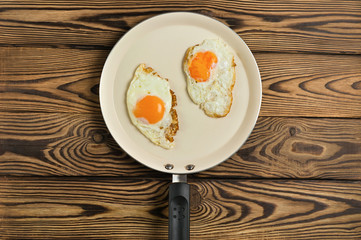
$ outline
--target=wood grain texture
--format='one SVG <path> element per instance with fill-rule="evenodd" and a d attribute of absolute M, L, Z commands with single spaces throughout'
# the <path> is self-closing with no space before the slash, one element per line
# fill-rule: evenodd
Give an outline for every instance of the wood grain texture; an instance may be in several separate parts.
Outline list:
<path fill-rule="evenodd" d="M 0 101 L 0 111 L 43 112 L 79 112 L 89 113 L 100 112 L 98 90 L 100 77 L 103 65 L 108 54 L 109 50 L 87 50 L 36 48 L 20 48 L 6 47 L 0 49 Z M 258 63 L 262 79 L 263 97 L 260 116 L 335 117 L 361 117 L 361 56 L 305 54 L 257 53 L 255 57 Z"/>
<path fill-rule="evenodd" d="M 28 45 L 34 45 L 63 47 L 110 48 L 126 32 L 138 23 L 150 17 L 167 12 L 186 11 L 200 13 L 214 18 L 228 25 L 243 38 L 253 51 L 300 52 L 319 52 L 361 54 L 361 46 L 359 40 L 361 36 L 361 5 L 359 1 L 346 0 L 340 1 L 309 1 L 305 0 L 283 1 L 230 1 L 226 0 L 218 1 L 113 1 L 67 1 L 63 2 L 33 1 L 2 1 L 0 7 L 0 44 L 21 46 Z"/>
<path fill-rule="evenodd" d="M 0 180 L 0 232 L 3 239 L 51 239 L 55 238 L 88 239 L 167 239 L 167 194 L 168 181 L 163 180 L 97 179 L 71 178 L 60 179 L 32 178 L 2 178 Z M 360 182 L 292 181 L 191 180 L 191 239 L 357 239 L 361 238 L 361 191 Z"/>
<path fill-rule="evenodd" d="M 115 142 L 109 133 L 100 115 L 53 113 L 5 113 L 0 116 L 0 174 L 4 175 L 85 176 L 125 176 L 129 177 L 150 176 L 164 177 L 165 175 L 149 169 L 138 163 L 127 155 Z M 197 175 L 199 177 L 236 178 L 300 178 L 323 179 L 361 179 L 361 119 L 319 119 L 295 118 L 260 117 L 252 133 L 244 146 L 225 162 L 216 167 Z"/>
<path fill-rule="evenodd" d="M 2 111 L 59 112 L 100 112 L 98 88 L 101 73 L 108 51 L 67 50 L 46 48 L 0 48 L 0 108 Z"/>
<path fill-rule="evenodd" d="M 229 26 L 244 39 L 254 54 L 261 72 L 263 91 L 262 108 L 255 128 L 243 147 L 223 163 L 209 170 L 189 177 L 191 188 L 191 239 L 284 240 L 315 239 L 361 240 L 361 1 L 355 0 L 300 0 L 252 1 L 248 0 L 196 1 L 146 1 L 70 0 L 62 1 L 0 1 L 0 239 L 167 239 L 168 192 L 171 176 L 151 170 L 128 156 L 116 143 L 105 126 L 99 107 L 99 81 L 103 65 L 111 49 L 119 38 L 141 21 L 163 13 L 181 11 L 200 13 L 218 20 Z"/>
<path fill-rule="evenodd" d="M 261 73 L 262 81 L 262 98 L 261 116 L 294 116 L 325 117 L 342 117 L 361 118 L 361 56 L 347 56 L 308 54 L 268 54 L 255 54 L 256 59 Z"/>

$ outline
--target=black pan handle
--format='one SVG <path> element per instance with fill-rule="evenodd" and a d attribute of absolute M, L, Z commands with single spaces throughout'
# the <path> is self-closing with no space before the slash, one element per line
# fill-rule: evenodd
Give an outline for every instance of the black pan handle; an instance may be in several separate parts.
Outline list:
<path fill-rule="evenodd" d="M 170 184 L 169 189 L 169 238 L 171 240 L 189 240 L 190 232 L 190 220 L 189 207 L 190 203 L 189 201 L 190 189 L 189 185 L 185 182 L 178 182 Z"/>

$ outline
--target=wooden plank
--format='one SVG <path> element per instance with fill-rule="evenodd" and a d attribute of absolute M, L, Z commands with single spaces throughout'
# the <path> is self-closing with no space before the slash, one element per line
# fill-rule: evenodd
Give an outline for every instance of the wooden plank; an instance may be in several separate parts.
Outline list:
<path fill-rule="evenodd" d="M 87 50 L 36 48 L 10 48 L 0 48 L 0 111 L 59 112 L 80 112 L 89 113 L 100 112 L 98 91 L 99 85 L 99 80 L 104 62 L 109 52 L 108 50 Z M 361 117 L 361 56 L 306 54 L 259 53 L 254 55 L 260 68 L 263 87 L 263 99 L 260 116 L 331 117 Z"/>
<path fill-rule="evenodd" d="M 62 179 L 32 178 L 11 178 L 1 177 L 0 182 L 0 235 L 6 239 L 46 239 L 50 238 L 93 239 L 106 238 L 135 239 L 167 239 L 167 223 L 168 209 L 167 190 L 169 181 L 152 179 L 99 179 L 69 178 Z M 289 181 L 205 180 L 191 180 L 191 239 L 337 239 L 361 239 L 361 189 L 360 182 L 346 181 Z"/>
<path fill-rule="evenodd" d="M 347 56 L 300 54 L 256 54 L 255 57 L 257 61 L 261 72 L 263 97 L 260 116 L 273 116 L 322 117 L 344 117 L 361 118 L 361 56 Z"/>
<path fill-rule="evenodd" d="M 146 176 L 155 176 L 162 177 L 167 176 L 142 166 L 131 158 L 119 147 L 110 135 L 100 115 L 53 113 L 5 113 L 0 116 L 0 174 L 7 175 L 106 176 L 121 176 L 125 177 Z M 244 146 L 235 154 L 222 164 L 207 171 L 197 174 L 198 177 L 237 178 L 299 178 L 322 179 L 361 179 L 361 119 L 326 119 L 260 117 L 251 135 Z"/>
<path fill-rule="evenodd" d="M 135 1 L 83 1 L 49 2 L 44 0 L 34 1 L 27 0 L 22 2 L 2 1 L 0 16 L 0 44 L 21 46 L 32 45 L 66 47 L 78 46 L 90 48 L 110 48 L 126 32 L 138 23 L 146 19 L 159 14 L 176 11 L 187 11 L 199 13 L 212 17 L 228 25 L 242 37 L 253 51 L 300 52 L 317 52 L 361 54 L 360 38 L 361 34 L 361 5 L 359 1 L 346 0 L 338 1 L 325 0 L 321 1 L 296 0 L 292 1 L 232 1 L 228 0 L 218 1 Z"/>
<path fill-rule="evenodd" d="M 61 112 L 100 112 L 98 91 L 99 85 L 99 80 L 101 73 L 108 51 L 101 51 L 95 50 L 89 51 L 83 50 L 35 48 L 0 48 L 0 107 L 1 111 Z"/>

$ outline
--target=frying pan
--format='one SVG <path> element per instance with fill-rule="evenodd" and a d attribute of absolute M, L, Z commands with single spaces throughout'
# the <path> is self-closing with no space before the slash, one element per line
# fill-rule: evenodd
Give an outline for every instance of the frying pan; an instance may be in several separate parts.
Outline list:
<path fill-rule="evenodd" d="M 198 172 L 214 167 L 227 159 L 241 147 L 253 129 L 259 114 L 262 93 L 260 74 L 255 59 L 247 46 L 237 34 L 224 24 L 209 17 L 198 14 L 185 12 L 177 12 L 159 15 L 143 21 L 125 34 L 116 44 L 108 56 L 103 69 L 100 82 L 100 106 L 106 124 L 113 137 L 123 150 L 139 162 L 155 170 L 173 174 L 173 182 L 169 188 L 169 239 L 189 239 L 189 186 L 186 182 L 186 175 Z M 222 118 L 210 118 L 191 101 L 187 93 L 185 77 L 182 68 L 182 63 L 186 49 L 209 38 L 221 38 L 231 47 L 235 57 L 236 69 L 236 82 L 233 91 L 233 101 L 231 110 L 227 116 Z M 179 124 L 179 130 L 175 137 L 176 146 L 172 150 L 167 150 L 153 144 L 138 131 L 129 118 L 126 103 L 126 93 L 135 70 L 140 63 L 145 63 L 153 68 L 163 77 L 169 79 L 170 86 L 177 96 L 177 109 Z"/>

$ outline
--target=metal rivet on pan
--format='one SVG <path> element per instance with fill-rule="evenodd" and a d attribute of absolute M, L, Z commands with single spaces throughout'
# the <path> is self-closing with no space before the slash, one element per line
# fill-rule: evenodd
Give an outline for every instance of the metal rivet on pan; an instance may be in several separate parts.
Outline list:
<path fill-rule="evenodd" d="M 167 170 L 172 170 L 174 167 L 174 165 L 172 164 L 166 164 L 165 167 Z"/>
<path fill-rule="evenodd" d="M 195 167 L 195 165 L 191 164 L 185 166 L 186 170 L 190 171 L 194 169 Z"/>

